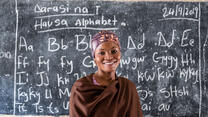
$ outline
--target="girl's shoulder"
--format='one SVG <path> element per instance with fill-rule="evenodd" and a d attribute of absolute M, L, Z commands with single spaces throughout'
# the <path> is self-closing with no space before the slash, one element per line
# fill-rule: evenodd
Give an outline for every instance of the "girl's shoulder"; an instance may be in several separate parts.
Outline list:
<path fill-rule="evenodd" d="M 93 73 L 91 74 L 90 74 L 86 76 L 80 78 L 74 82 L 73 86 L 77 86 L 75 87 L 81 86 L 85 84 L 91 84 L 92 80 Z"/>
<path fill-rule="evenodd" d="M 134 87 L 136 87 L 134 82 L 130 80 L 127 78 L 120 76 L 118 78 L 120 82 L 121 83 L 127 85 L 129 88 L 129 86 Z"/>
<path fill-rule="evenodd" d="M 124 82 L 131 83 L 132 84 L 133 83 L 134 85 L 133 81 L 132 81 L 125 77 L 121 76 L 120 76 L 117 78 Z"/>

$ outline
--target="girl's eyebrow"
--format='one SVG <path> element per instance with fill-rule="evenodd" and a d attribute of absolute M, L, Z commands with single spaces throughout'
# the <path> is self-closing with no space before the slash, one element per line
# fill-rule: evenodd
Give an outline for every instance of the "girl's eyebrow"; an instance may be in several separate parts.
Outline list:
<path fill-rule="evenodd" d="M 112 49 L 116 48 L 116 46 L 115 46 L 110 49 Z M 100 48 L 99 50 L 106 50 L 101 48 Z"/>
<path fill-rule="evenodd" d="M 112 49 L 117 48 L 115 46 L 110 49 Z"/>

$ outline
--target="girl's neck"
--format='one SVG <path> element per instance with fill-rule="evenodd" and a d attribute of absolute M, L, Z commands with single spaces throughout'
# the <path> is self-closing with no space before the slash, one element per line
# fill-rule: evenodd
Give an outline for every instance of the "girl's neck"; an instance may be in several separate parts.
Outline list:
<path fill-rule="evenodd" d="M 93 76 L 98 83 L 102 85 L 107 85 L 111 83 L 111 82 L 115 80 L 116 77 L 115 72 L 105 73 L 97 71 L 94 75 L 95 76 Z"/>

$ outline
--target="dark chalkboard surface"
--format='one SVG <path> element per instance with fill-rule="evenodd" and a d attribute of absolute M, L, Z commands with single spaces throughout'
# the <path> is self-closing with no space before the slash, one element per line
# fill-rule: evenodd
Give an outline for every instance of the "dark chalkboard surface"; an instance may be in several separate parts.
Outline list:
<path fill-rule="evenodd" d="M 134 82 L 137 88 L 140 98 L 142 108 L 145 117 L 208 117 L 208 93 L 207 89 L 208 85 L 207 79 L 208 75 L 208 70 L 207 66 L 208 62 L 208 46 L 208 3 L 190 2 L 125 2 L 99 1 L 68 1 L 63 0 L 59 1 L 49 0 L 1 0 L 0 3 L 0 72 L 0 114 L 29 115 L 68 115 L 70 92 L 73 83 L 79 78 L 96 71 L 90 51 L 90 41 L 93 35 L 101 30 L 110 30 L 118 34 L 122 48 L 122 57 L 120 65 L 117 71 L 117 75 L 124 76 Z"/>

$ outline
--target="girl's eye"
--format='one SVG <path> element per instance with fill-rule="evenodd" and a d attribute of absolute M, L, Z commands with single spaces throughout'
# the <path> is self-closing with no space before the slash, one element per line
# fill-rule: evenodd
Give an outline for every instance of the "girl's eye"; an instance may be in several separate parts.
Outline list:
<path fill-rule="evenodd" d="M 116 54 L 117 52 L 117 50 L 112 50 L 111 52 L 112 54 Z"/>
<path fill-rule="evenodd" d="M 102 51 L 102 52 L 99 53 L 100 55 L 104 55 L 106 53 Z"/>

